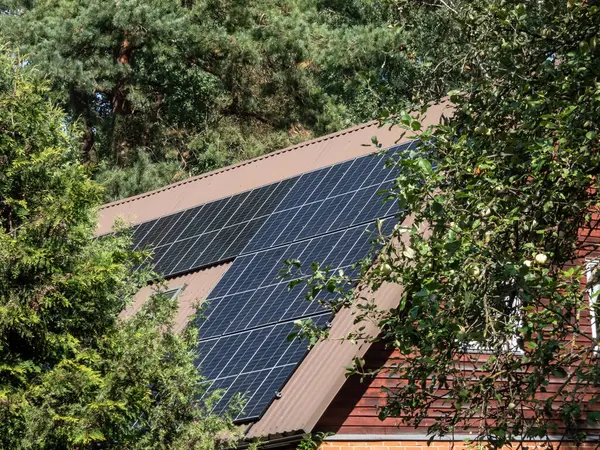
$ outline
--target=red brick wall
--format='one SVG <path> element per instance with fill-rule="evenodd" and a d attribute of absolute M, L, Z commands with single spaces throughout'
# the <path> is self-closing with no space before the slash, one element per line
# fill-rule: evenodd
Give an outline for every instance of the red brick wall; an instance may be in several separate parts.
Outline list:
<path fill-rule="evenodd" d="M 385 441 L 326 441 L 322 443 L 319 450 L 451 450 L 464 450 L 474 448 L 462 442 L 435 441 L 428 445 L 426 441 Z M 541 443 L 531 442 L 527 442 L 523 444 L 530 450 L 560 449 L 561 450 L 594 450 L 598 448 L 598 443 L 586 443 L 578 445 L 562 442 Z M 512 448 L 518 448 L 518 443 L 514 443 Z"/>

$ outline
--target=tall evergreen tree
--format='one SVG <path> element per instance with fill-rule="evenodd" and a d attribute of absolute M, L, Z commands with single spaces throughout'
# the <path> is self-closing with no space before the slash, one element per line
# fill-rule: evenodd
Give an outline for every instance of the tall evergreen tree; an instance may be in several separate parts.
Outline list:
<path fill-rule="evenodd" d="M 94 211 L 101 197 L 100 188 L 88 178 L 87 168 L 78 161 L 79 147 L 63 113 L 47 101 L 48 90 L 28 78 L 22 64 L 2 54 L 0 58 L 0 448 L 20 449 L 111 448 L 117 449 L 184 448 L 214 449 L 216 433 L 233 429 L 228 420 L 209 416 L 205 403 L 197 401 L 202 393 L 202 379 L 195 368 L 196 340 L 192 331 L 180 336 L 171 330 L 177 303 L 159 293 L 152 297 L 140 313 L 126 321 L 118 316 L 150 274 L 143 270 L 132 275 L 142 256 L 130 250 L 130 239 L 127 234 L 94 240 L 96 218 Z"/>
<path fill-rule="evenodd" d="M 392 7 L 379 2 L 323 0 L 265 0 L 242 2 L 235 0 L 200 0 L 182 3 L 172 0 L 111 0 L 99 3 L 89 0 L 68 1 L 62 0 L 13 0 L 0 8 L 0 36 L 17 48 L 50 82 L 56 99 L 84 128 L 84 157 L 98 163 L 102 171 L 120 168 L 120 174 L 102 176 L 112 196 L 128 195 L 170 181 L 244 159 L 375 117 L 385 104 L 403 104 L 411 99 L 423 73 L 421 63 L 401 50 L 404 28 L 389 26 L 395 15 Z M 150 162 L 161 162 L 164 176 L 146 178 L 137 187 L 130 184 L 138 156 L 143 153 Z"/>

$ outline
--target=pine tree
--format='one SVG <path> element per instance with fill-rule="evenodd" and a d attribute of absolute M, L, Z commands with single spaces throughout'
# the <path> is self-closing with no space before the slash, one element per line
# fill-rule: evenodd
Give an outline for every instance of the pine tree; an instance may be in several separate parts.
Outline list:
<path fill-rule="evenodd" d="M 245 159 L 376 117 L 386 105 L 403 105 L 412 99 L 424 72 L 422 64 L 400 49 L 405 39 L 405 28 L 389 26 L 394 20 L 394 7 L 378 2 L 324 0 L 262 0 L 251 2 L 235 0 L 200 0 L 182 3 L 172 0 L 110 0 L 99 3 L 91 0 L 38 0 L 14 0 L 0 9 L 0 36 L 12 44 L 40 74 L 49 80 L 57 102 L 84 128 L 83 142 L 84 158 L 98 164 L 101 170 L 121 169 L 126 178 L 134 178 L 137 156 L 144 153 L 152 163 L 161 163 L 166 171 L 151 184 L 130 185 L 108 175 L 101 178 L 114 181 L 109 190 L 111 198 L 136 193 L 171 181 Z"/>

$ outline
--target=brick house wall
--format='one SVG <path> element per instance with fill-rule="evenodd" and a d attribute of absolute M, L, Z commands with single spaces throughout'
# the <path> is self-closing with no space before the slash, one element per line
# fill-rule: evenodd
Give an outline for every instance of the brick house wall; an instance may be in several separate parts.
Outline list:
<path fill-rule="evenodd" d="M 463 450 L 472 449 L 473 447 L 463 442 L 443 441 L 434 441 L 429 444 L 426 440 L 421 441 L 417 440 L 412 440 L 368 441 L 370 440 L 360 441 L 325 441 L 320 446 L 320 450 L 451 450 Z M 522 444 L 530 450 L 562 449 L 560 450 L 596 450 L 598 447 L 598 443 L 588 442 L 577 445 L 571 443 L 558 441 L 549 443 L 542 443 L 529 441 Z M 517 447 L 518 443 L 514 443 L 512 448 Z"/>

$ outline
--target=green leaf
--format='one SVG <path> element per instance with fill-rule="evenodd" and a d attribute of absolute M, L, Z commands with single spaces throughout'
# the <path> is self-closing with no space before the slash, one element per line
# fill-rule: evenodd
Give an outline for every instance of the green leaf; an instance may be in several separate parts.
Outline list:
<path fill-rule="evenodd" d="M 427 160 L 422 158 L 420 158 L 417 162 L 422 171 L 426 174 L 430 175 L 433 172 L 431 163 Z"/>

